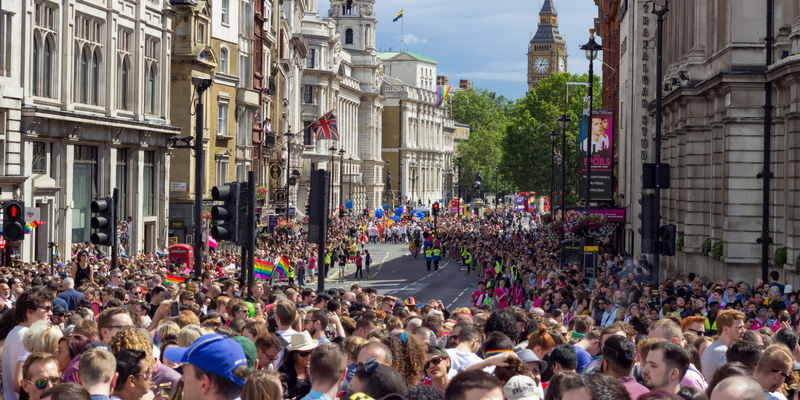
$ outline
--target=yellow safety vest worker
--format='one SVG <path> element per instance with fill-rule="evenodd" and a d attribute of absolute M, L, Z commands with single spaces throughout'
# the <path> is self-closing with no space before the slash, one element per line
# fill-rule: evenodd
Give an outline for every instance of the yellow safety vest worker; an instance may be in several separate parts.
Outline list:
<path fill-rule="evenodd" d="M 431 251 L 429 247 L 429 249 L 425 251 L 425 254 L 426 260 L 430 260 L 432 256 L 432 249 Z"/>
<path fill-rule="evenodd" d="M 716 321 L 715 319 L 714 323 L 710 326 L 708 317 L 705 317 L 705 327 L 706 331 L 713 330 L 717 330 L 716 325 Z"/>
<path fill-rule="evenodd" d="M 330 264 L 331 262 L 331 257 L 330 253 L 329 253 L 325 255 L 325 262 L 326 264 Z"/>
<path fill-rule="evenodd" d="M 466 257 L 466 264 L 469 265 L 472 261 L 472 257 L 471 253 L 467 252 Z"/>
<path fill-rule="evenodd" d="M 437 248 L 433 250 L 433 256 L 434 260 L 440 260 L 441 250 Z"/>

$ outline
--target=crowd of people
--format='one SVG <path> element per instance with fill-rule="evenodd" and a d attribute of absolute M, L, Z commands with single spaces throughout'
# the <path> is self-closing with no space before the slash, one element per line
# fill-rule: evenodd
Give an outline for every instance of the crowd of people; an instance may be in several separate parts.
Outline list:
<path fill-rule="evenodd" d="M 602 258 L 587 279 L 584 267 L 561 263 L 559 242 L 542 230 L 536 219 L 503 207 L 484 216 L 440 216 L 435 227 L 431 221 L 402 221 L 393 225 L 365 216 L 334 220 L 329 229 L 329 247 L 318 264 L 316 250 L 307 246 L 301 233 L 271 236 L 260 242 L 259 257 L 276 260 L 286 256 L 292 266 L 289 273 L 246 286 L 237 255 L 224 251 L 207 254 L 201 276 L 156 254 L 124 260 L 113 271 L 92 246 L 74 246 L 69 259 L 55 268 L 43 263 L 28 263 L 0 270 L 2 389 L 5 400 L 134 400 L 391 399 L 514 400 L 797 399 L 800 363 L 797 333 L 800 311 L 797 293 L 773 271 L 768 282 L 709 281 L 692 273 L 653 280 L 647 259 L 613 251 L 611 244 L 601 245 Z M 447 257 L 477 282 L 468 307 L 446 308 L 441 300 L 391 297 L 369 286 L 370 244 L 380 242 L 408 246 L 411 255 L 403 260 L 412 268 L 438 269 L 438 261 Z M 356 264 L 358 272 L 348 290 L 334 288 L 318 293 L 311 284 L 339 264 L 339 281 L 345 281 L 343 265 Z"/>

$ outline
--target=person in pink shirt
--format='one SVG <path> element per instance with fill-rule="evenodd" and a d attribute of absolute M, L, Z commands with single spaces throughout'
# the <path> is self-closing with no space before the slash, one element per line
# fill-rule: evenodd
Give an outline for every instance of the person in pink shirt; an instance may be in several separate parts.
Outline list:
<path fill-rule="evenodd" d="M 497 287 L 495 289 L 495 304 L 494 309 L 497 310 L 503 309 L 508 307 L 509 301 L 510 292 L 508 288 L 505 288 L 505 284 L 506 280 L 504 277 L 500 277 L 498 283 Z"/>
<path fill-rule="evenodd" d="M 485 286 L 485 282 L 478 282 L 478 289 L 472 294 L 471 299 L 474 303 L 474 307 L 480 308 L 484 301 L 486 296 Z"/>
<path fill-rule="evenodd" d="M 512 294 L 512 304 L 515 306 L 522 306 L 524 301 L 524 297 L 525 291 L 521 283 L 522 281 L 518 279 L 515 283 L 511 290 Z"/>

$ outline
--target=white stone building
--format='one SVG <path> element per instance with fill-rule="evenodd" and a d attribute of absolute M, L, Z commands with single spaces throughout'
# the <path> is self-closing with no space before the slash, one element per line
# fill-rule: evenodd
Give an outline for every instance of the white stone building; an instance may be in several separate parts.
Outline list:
<path fill-rule="evenodd" d="M 443 109 L 436 107 L 436 62 L 427 56 L 403 51 L 379 53 L 379 57 L 383 60 L 386 77 L 383 86 L 383 94 L 386 99 L 383 128 L 383 149 L 384 159 L 391 161 L 390 168 L 399 183 L 399 187 L 393 185 L 393 190 L 398 190 L 400 201 L 423 203 L 427 205 L 444 200 L 444 171 L 453 165 L 453 134 L 445 135 Z"/>
<path fill-rule="evenodd" d="M 664 28 L 664 82 L 662 162 L 671 163 L 671 188 L 661 192 L 662 224 L 675 223 L 684 245 L 675 257 L 662 257 L 662 276 L 679 270 L 717 279 L 729 278 L 748 281 L 761 276 L 761 245 L 756 241 L 761 235 L 764 180 L 758 176 L 763 169 L 765 142 L 764 129 L 765 83 L 772 82 L 771 170 L 774 175 L 769 193 L 769 230 L 773 243 L 768 252 L 771 258 L 777 248 L 785 247 L 788 251 L 787 264 L 779 266 L 782 282 L 798 284 L 794 263 L 799 255 L 800 234 L 796 215 L 798 168 L 795 139 L 800 133 L 798 122 L 798 76 L 800 72 L 800 4 L 795 0 L 774 0 L 774 49 L 766 49 L 767 3 L 744 0 L 716 1 L 670 0 Z M 629 160 L 620 164 L 620 193 L 624 193 L 626 205 L 638 203 L 642 158 L 646 152 L 651 163 L 654 118 L 649 115 L 655 96 L 655 55 L 656 21 L 645 1 L 632 1 L 624 16 L 620 38 L 623 72 L 620 77 L 620 115 L 621 155 L 628 154 Z M 702 253 L 703 243 L 710 245 L 722 244 L 722 252 L 718 260 Z M 774 53 L 773 63 L 766 66 L 767 50 Z M 650 83 L 643 94 L 641 83 L 645 75 Z M 639 221 L 629 217 L 629 229 L 634 230 Z M 638 211 L 629 207 L 628 215 L 635 216 Z"/>
<path fill-rule="evenodd" d="M 167 138 L 179 133 L 180 129 L 170 126 L 168 85 L 171 33 L 171 18 L 162 1 L 145 0 L 137 3 L 124 0 L 113 4 L 70 1 L 54 2 L 47 0 L 3 1 L 3 73 L 0 79 L 0 111 L 4 150 L 2 154 L 2 181 L 20 186 L 17 190 L 4 191 L 3 198 L 20 197 L 28 209 L 39 208 L 39 220 L 47 222 L 28 235 L 22 244 L 21 258 L 47 260 L 47 242 L 54 241 L 61 245 L 62 256 L 68 255 L 70 243 L 90 241 L 90 202 L 109 195 L 116 186 L 120 192 L 119 220 L 132 215 L 130 252 L 149 251 L 166 244 L 169 160 L 166 154 Z"/>
<path fill-rule="evenodd" d="M 310 170 L 319 168 L 332 171 L 331 211 L 349 199 L 353 199 L 353 210 L 358 213 L 365 208 L 373 209 L 380 204 L 383 191 L 382 173 L 384 165 L 381 155 L 381 122 L 383 103 L 380 88 L 383 76 L 383 65 L 374 46 L 375 29 L 377 23 L 373 9 L 374 0 L 352 1 L 333 1 L 327 17 L 320 20 L 316 0 L 309 0 L 302 31 L 309 48 L 302 83 L 302 110 L 304 157 L 303 172 L 300 184 L 299 204 L 304 206 L 308 194 Z M 317 140 L 308 127 L 331 110 L 335 110 L 340 140 Z M 333 146 L 337 149 L 332 163 L 329 149 Z"/>

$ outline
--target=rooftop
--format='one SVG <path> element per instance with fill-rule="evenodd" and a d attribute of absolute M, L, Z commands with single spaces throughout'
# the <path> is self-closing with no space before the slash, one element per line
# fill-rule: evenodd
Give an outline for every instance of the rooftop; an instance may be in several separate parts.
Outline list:
<path fill-rule="evenodd" d="M 383 60 L 390 60 L 403 53 L 407 54 L 421 61 L 423 61 L 438 64 L 436 61 L 422 54 L 410 52 L 404 52 L 378 52 L 377 57 Z"/>

